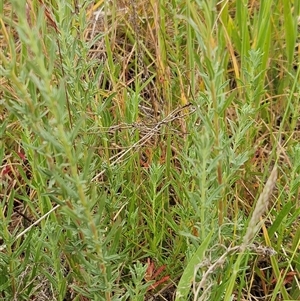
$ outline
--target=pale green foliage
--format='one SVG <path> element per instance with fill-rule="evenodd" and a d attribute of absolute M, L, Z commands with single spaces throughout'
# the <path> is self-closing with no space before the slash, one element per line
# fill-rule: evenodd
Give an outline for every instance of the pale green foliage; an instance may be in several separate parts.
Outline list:
<path fill-rule="evenodd" d="M 155 293 L 167 299 L 176 294 L 176 300 L 256 300 L 262 292 L 267 300 L 296 300 L 300 299 L 299 272 L 300 211 L 299 196 L 299 73 L 298 28 L 300 9 L 299 1 L 200 1 L 125 1 L 96 1 L 70 0 L 36 1 L 12 0 L 0 5 L 0 75 L 0 262 L 0 300 L 151 300 Z M 267 261 L 268 270 L 261 271 L 257 261 Z M 261 280 L 262 288 L 253 287 L 253 278 Z M 278 168 L 277 180 L 272 169 Z M 149 261 L 155 268 L 150 274 Z"/>

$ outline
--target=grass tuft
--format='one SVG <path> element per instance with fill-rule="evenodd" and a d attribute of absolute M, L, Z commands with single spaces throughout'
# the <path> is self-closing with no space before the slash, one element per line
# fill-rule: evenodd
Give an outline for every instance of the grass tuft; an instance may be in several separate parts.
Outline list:
<path fill-rule="evenodd" d="M 299 24 L 300 6 L 297 1 L 155 1 L 11 0 L 0 4 L 0 268 L 0 300 L 221 300 L 300 300 L 299 164 L 300 160 L 299 131 Z"/>

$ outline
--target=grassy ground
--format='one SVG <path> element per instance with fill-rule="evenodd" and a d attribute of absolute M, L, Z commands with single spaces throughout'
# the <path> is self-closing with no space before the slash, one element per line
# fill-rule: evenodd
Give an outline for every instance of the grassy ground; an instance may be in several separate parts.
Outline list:
<path fill-rule="evenodd" d="M 0 124 L 0 300 L 226 300 L 300 300 L 300 225 L 299 176 L 300 172 L 299 113 L 299 24 L 300 6 L 299 1 L 267 0 L 203 1 L 199 0 L 101 1 L 65 0 L 6 0 L 0 8 L 1 47 Z"/>

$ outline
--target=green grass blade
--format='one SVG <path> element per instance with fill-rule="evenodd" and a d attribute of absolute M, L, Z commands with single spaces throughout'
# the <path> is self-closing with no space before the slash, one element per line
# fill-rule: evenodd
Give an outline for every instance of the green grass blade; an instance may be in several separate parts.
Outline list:
<path fill-rule="evenodd" d="M 296 28 L 297 28 L 293 17 L 291 5 L 289 0 L 284 0 L 283 3 L 284 20 L 284 24 L 286 35 L 285 33 L 286 45 L 286 51 L 288 62 L 288 66 L 291 66 L 294 57 L 296 42 Z"/>
<path fill-rule="evenodd" d="M 195 270 L 196 266 L 202 261 L 210 243 L 213 234 L 212 230 L 202 243 L 198 248 L 187 265 L 182 275 L 177 288 L 175 301 L 178 301 L 187 300 L 187 297 L 190 291 L 191 286 L 193 279 L 194 281 Z"/>

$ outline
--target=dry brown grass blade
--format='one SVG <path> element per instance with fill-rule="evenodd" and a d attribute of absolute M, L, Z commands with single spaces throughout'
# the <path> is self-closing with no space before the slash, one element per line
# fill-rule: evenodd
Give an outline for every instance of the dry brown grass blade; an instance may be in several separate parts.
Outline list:
<path fill-rule="evenodd" d="M 54 30 L 58 33 L 60 32 L 57 26 L 55 21 L 52 16 L 51 13 L 45 5 L 42 0 L 39 0 L 39 3 L 44 7 L 44 11 L 46 18 L 49 23 L 50 26 L 54 28 Z"/>

